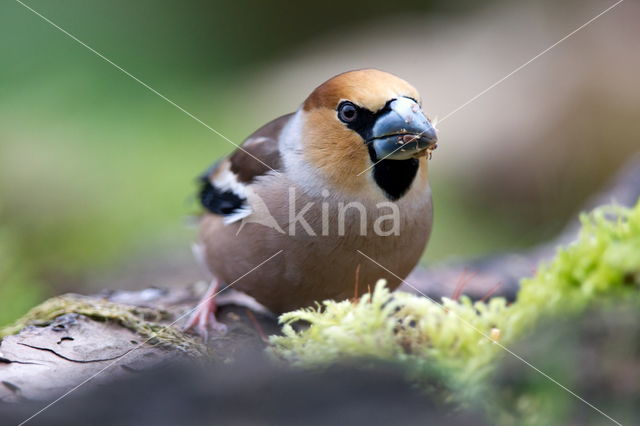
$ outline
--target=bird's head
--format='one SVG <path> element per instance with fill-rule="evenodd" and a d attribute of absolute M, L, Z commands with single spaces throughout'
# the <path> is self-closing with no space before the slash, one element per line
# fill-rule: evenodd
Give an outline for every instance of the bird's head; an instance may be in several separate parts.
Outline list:
<path fill-rule="evenodd" d="M 397 199 L 407 191 L 419 168 L 420 160 L 430 150 L 435 148 L 437 139 L 435 128 L 421 110 L 421 101 L 417 90 L 405 81 L 394 75 L 374 69 L 367 69 L 343 73 L 328 80 L 315 89 L 303 104 L 299 112 L 302 116 L 302 139 L 306 160 L 323 174 L 330 182 L 355 191 L 372 177 L 388 198 Z"/>

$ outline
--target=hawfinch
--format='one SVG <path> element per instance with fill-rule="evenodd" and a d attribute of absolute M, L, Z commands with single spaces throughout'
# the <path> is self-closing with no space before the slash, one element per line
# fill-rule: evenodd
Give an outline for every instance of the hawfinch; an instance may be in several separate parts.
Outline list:
<path fill-rule="evenodd" d="M 194 250 L 213 275 L 211 287 L 186 326 L 205 334 L 208 328 L 225 328 L 215 320 L 215 297 L 219 287 L 230 286 L 247 294 L 275 314 L 307 306 L 326 299 L 339 300 L 361 295 L 381 277 L 394 290 L 417 264 L 429 238 L 432 224 L 432 203 L 427 171 L 427 158 L 436 145 L 436 130 L 421 109 L 421 100 L 416 88 L 394 75 L 371 68 L 343 73 L 328 80 L 315 89 L 295 112 L 273 120 L 255 132 L 233 153 L 217 162 L 201 176 L 200 200 L 205 212 L 200 218 L 199 239 Z"/>

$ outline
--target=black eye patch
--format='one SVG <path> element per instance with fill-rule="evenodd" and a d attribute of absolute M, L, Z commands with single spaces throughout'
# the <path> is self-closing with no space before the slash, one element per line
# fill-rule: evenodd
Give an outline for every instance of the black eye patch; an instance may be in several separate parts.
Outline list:
<path fill-rule="evenodd" d="M 390 104 L 396 99 L 391 99 L 379 110 L 375 112 L 372 111 L 349 102 L 349 104 L 354 105 L 357 111 L 356 116 L 354 120 L 344 124 L 350 129 L 356 132 L 366 141 L 372 137 L 372 129 L 378 117 L 391 110 Z M 338 109 L 340 109 L 339 105 Z"/>
<path fill-rule="evenodd" d="M 346 124 L 349 129 L 353 130 L 359 134 L 365 141 L 371 136 L 372 128 L 376 120 L 376 114 L 365 108 L 360 107 L 356 106 L 358 111 L 356 119 L 351 122 Z"/>

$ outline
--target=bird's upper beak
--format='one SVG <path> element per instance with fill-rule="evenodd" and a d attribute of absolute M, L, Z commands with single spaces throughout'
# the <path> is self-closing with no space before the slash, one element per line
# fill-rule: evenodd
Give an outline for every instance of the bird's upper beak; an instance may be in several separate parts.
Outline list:
<path fill-rule="evenodd" d="M 372 128 L 372 135 L 366 142 L 373 148 L 377 161 L 384 159 L 397 160 L 403 160 L 420 156 L 430 149 L 435 149 L 437 140 L 437 134 L 436 130 L 422 112 L 419 105 L 411 99 L 402 97 L 394 100 L 389 104 L 390 110 L 379 117 Z"/>

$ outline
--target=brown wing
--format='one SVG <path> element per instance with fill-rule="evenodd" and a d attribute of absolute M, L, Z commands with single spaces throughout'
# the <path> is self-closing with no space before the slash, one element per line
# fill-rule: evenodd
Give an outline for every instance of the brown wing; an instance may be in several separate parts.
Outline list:
<path fill-rule="evenodd" d="M 229 158 L 231 171 L 236 174 L 240 182 L 251 183 L 257 177 L 271 170 L 279 170 L 281 166 L 281 161 L 278 143 L 279 136 L 283 128 L 293 114 L 287 114 L 276 119 L 268 123 L 249 136 L 241 146 L 242 149 L 238 149 L 231 154 Z"/>
<path fill-rule="evenodd" d="M 246 139 L 243 144 L 230 155 L 214 164 L 200 178 L 201 186 L 199 196 L 200 201 L 204 208 L 213 213 L 228 216 L 232 215 L 245 208 L 246 197 L 243 190 L 243 186 L 249 185 L 259 176 L 263 175 L 272 170 L 279 171 L 282 165 L 278 143 L 280 133 L 293 114 L 287 114 L 272 121 L 260 128 Z"/>

